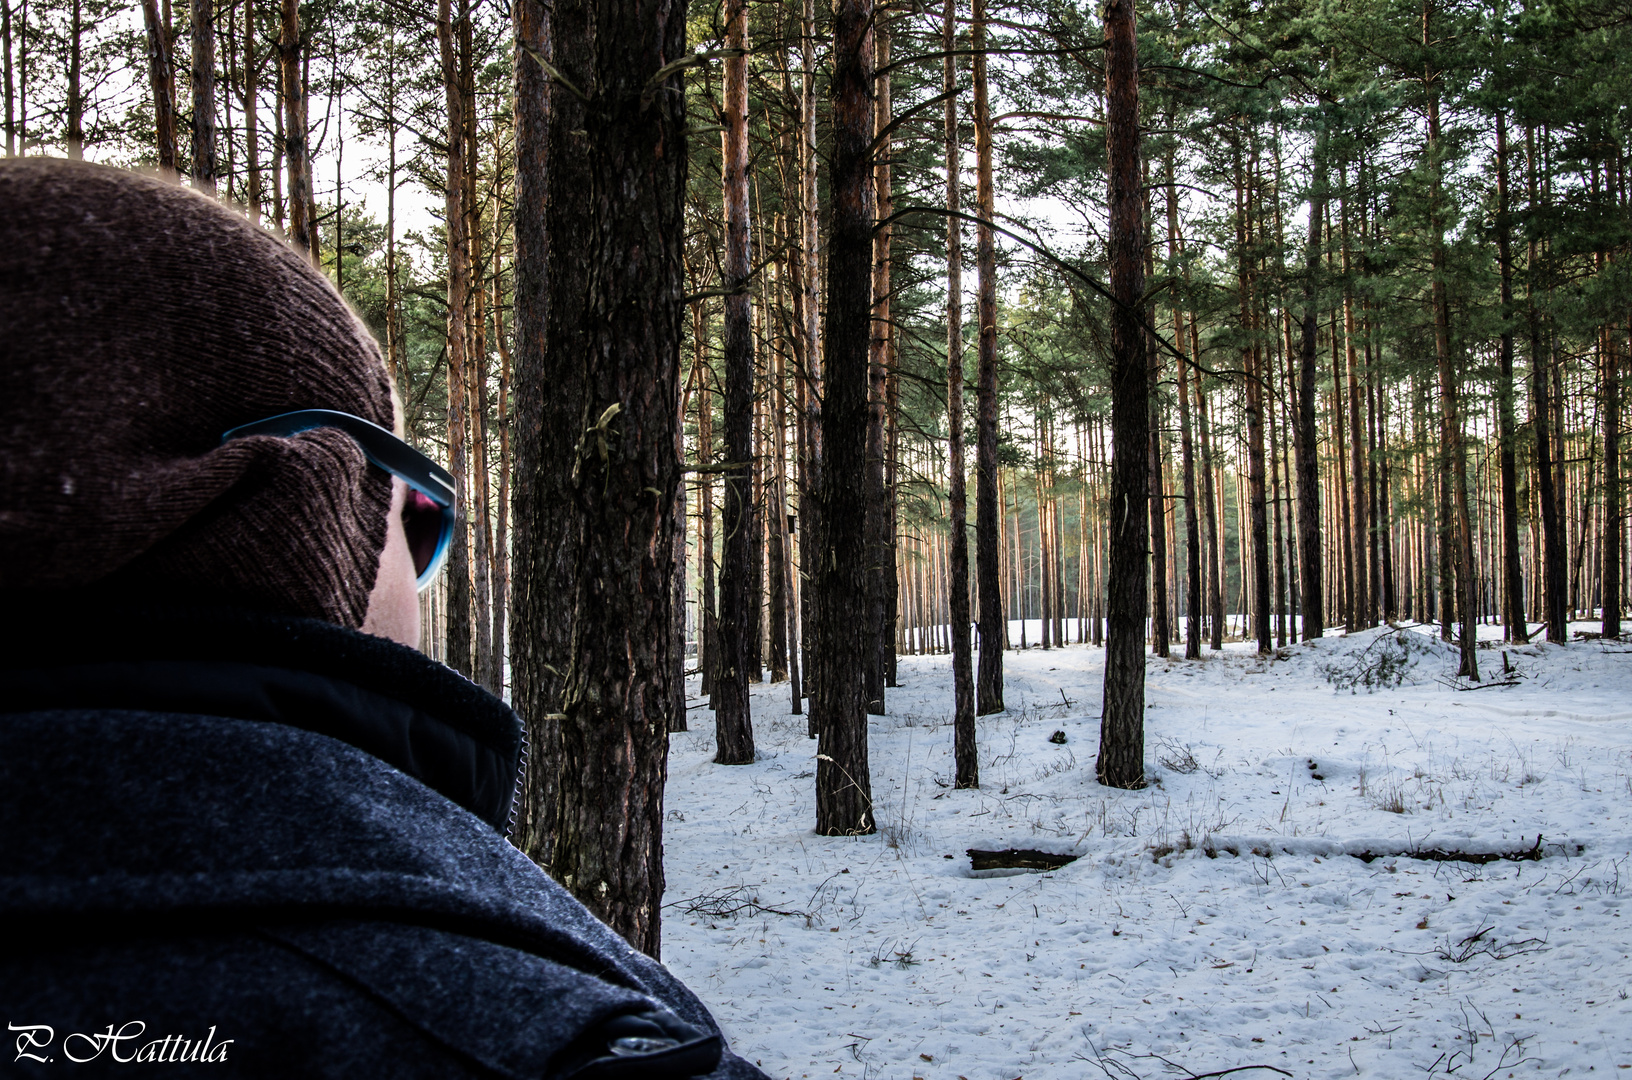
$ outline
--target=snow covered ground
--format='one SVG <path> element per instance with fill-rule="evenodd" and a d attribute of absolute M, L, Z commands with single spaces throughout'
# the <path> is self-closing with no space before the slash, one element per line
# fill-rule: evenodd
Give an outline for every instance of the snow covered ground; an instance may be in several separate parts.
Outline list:
<path fill-rule="evenodd" d="M 825 839 L 814 834 L 814 745 L 783 684 L 754 688 L 758 762 L 746 767 L 713 766 L 712 713 L 693 707 L 692 730 L 673 739 L 666 830 L 664 961 L 714 1008 L 735 1048 L 777 1078 L 1632 1076 L 1632 646 L 1611 641 L 1507 649 L 1515 684 L 1460 691 L 1454 651 L 1423 629 L 1335 636 L 1261 660 L 1236 643 L 1199 661 L 1150 659 L 1146 757 L 1152 786 L 1136 793 L 1101 788 L 1094 780 L 1103 651 L 1085 646 L 1004 654 L 1007 713 L 980 719 L 981 789 L 951 788 L 950 657 L 902 658 L 886 716 L 873 718 L 871 770 L 879 824 L 877 836 Z M 973 873 L 965 849 L 1032 848 L 1081 855 L 1054 872 Z M 1527 852 L 1539 861 L 1431 861 L 1401 852 Z M 1500 645 L 1479 652 L 1485 677 L 1503 678 Z"/>

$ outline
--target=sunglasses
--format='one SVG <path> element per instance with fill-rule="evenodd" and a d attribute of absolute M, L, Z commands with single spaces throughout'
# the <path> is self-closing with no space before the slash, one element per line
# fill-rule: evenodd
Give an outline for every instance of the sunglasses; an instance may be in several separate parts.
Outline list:
<path fill-rule="evenodd" d="M 451 474 L 388 430 L 358 416 L 332 410 L 312 409 L 280 414 L 227 430 L 222 436 L 222 442 L 251 435 L 290 436 L 313 429 L 330 427 L 340 429 L 353 438 L 371 464 L 404 481 L 408 488 L 402 511 L 402 522 L 414 563 L 417 588 L 423 590 L 432 580 L 448 555 L 456 521 L 455 490 Z"/>

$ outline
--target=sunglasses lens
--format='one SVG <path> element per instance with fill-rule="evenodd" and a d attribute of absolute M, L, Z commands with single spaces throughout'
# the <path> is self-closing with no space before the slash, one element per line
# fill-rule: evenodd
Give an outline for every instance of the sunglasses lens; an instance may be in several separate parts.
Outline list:
<path fill-rule="evenodd" d="M 409 489 L 406 495 L 402 515 L 402 519 L 407 541 L 413 558 L 416 575 L 423 575 L 436 555 L 440 544 L 444 516 L 442 507 L 419 490 Z"/>

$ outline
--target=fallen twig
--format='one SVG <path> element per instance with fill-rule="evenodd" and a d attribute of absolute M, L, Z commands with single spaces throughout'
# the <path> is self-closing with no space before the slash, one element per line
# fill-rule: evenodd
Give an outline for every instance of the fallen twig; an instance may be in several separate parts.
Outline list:
<path fill-rule="evenodd" d="M 1198 1074 L 1189 1072 L 1184 1066 L 1159 1054 L 1151 1053 L 1136 1055 L 1114 1048 L 1107 1048 L 1110 1053 L 1121 1055 L 1129 1060 L 1148 1059 L 1158 1061 L 1168 1068 L 1181 1071 L 1184 1075 L 1177 1080 L 1211 1080 L 1235 1074 L 1262 1070 L 1289 1077 L 1295 1074 L 1271 1065 L 1246 1065 Z M 1140 1080 L 1140 1074 L 1136 1073 L 1123 1061 L 1106 1055 L 1090 1039 L 1089 1044 L 1094 1053 L 1094 1058 L 1078 1053 L 1075 1058 L 1096 1066 L 1111 1080 L 1115 1080 L 1119 1077 L 1129 1080 Z"/>
<path fill-rule="evenodd" d="M 713 918 L 728 918 L 744 911 L 751 915 L 772 914 L 810 918 L 809 914 L 803 911 L 777 909 L 760 903 L 745 885 L 674 901 L 662 906 L 669 907 L 680 906 L 686 914 L 701 914 Z"/>
<path fill-rule="evenodd" d="M 1411 858 L 1438 862 L 1455 861 L 1482 865 L 1497 861 L 1538 861 L 1543 858 L 1542 846 L 1543 838 L 1539 833 L 1536 843 L 1529 848 L 1503 852 L 1462 852 L 1439 849 L 1417 849 L 1389 852 L 1373 852 L 1369 850 L 1350 854 L 1368 864 L 1379 858 Z M 1582 847 L 1577 844 L 1578 853 Z"/>
<path fill-rule="evenodd" d="M 1520 685 L 1523 680 L 1522 676 L 1516 673 L 1513 677 L 1500 680 L 1491 680 L 1473 683 L 1466 682 L 1460 677 L 1450 678 L 1438 677 L 1437 681 L 1455 690 L 1463 692 L 1498 687 L 1502 687 Z"/>

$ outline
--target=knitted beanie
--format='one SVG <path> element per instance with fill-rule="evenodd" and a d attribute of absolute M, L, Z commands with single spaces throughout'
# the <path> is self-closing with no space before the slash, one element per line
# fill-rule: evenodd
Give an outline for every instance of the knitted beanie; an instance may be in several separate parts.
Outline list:
<path fill-rule="evenodd" d="M 30 158 L 0 161 L 0 594 L 74 592 L 234 604 L 358 627 L 364 618 L 385 540 L 391 481 L 338 429 L 318 429 L 291 437 L 256 436 L 221 443 L 223 431 L 291 410 L 323 408 L 353 413 L 390 428 L 394 410 L 387 372 L 371 335 L 325 278 L 286 245 L 231 210 L 186 189 L 145 176 L 83 162 Z"/>

